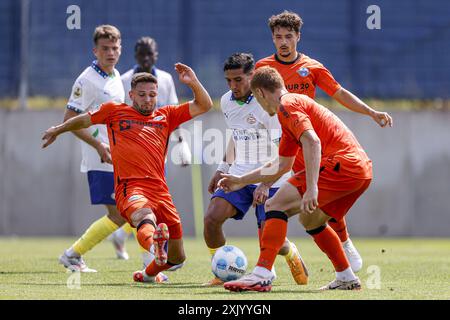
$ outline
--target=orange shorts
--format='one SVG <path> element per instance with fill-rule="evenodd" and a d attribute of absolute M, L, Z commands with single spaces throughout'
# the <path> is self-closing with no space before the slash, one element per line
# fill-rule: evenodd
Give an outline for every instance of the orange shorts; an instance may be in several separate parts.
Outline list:
<path fill-rule="evenodd" d="M 327 167 L 326 169 L 322 170 L 319 176 L 318 185 L 319 192 L 318 197 L 319 208 L 326 214 L 334 219 L 339 220 L 343 218 L 361 195 L 363 194 L 370 184 L 372 179 L 359 179 L 343 175 Z M 305 171 L 298 172 L 288 180 L 289 183 L 296 187 L 299 192 L 302 196 L 306 190 L 306 176 Z"/>
<path fill-rule="evenodd" d="M 163 188 L 163 186 L 159 185 L 155 187 L 155 184 L 145 180 L 128 180 L 126 181 L 121 181 L 116 187 L 116 205 L 122 217 L 133 226 L 131 219 L 131 215 L 136 211 L 143 208 L 148 208 L 152 210 L 155 215 L 157 224 L 164 223 L 168 226 L 170 239 L 182 239 L 182 229 L 180 217 L 172 201 L 172 198 L 167 188 Z"/>

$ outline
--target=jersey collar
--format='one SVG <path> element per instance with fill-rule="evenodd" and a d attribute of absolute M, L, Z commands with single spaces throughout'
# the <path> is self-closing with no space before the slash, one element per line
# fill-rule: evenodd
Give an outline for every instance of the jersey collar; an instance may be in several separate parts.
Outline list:
<path fill-rule="evenodd" d="M 105 72 L 105 71 L 101 69 L 99 65 L 97 64 L 97 60 L 94 60 L 91 65 L 92 68 L 101 76 L 105 79 L 109 77 L 109 74 Z"/>
<path fill-rule="evenodd" d="M 254 96 L 252 95 L 254 94 L 250 94 L 244 103 L 249 104 L 250 104 L 250 103 L 252 100 Z M 232 101 L 240 102 L 242 101 L 238 101 L 234 96 L 232 92 L 230 99 Z"/>
<path fill-rule="evenodd" d="M 290 65 L 295 63 L 300 60 L 300 59 L 302 55 L 301 53 L 297 52 L 297 56 L 294 60 L 289 62 L 285 62 L 279 59 L 276 53 L 274 55 L 275 60 L 280 63 L 286 65 Z"/>
<path fill-rule="evenodd" d="M 157 68 L 154 66 L 153 65 L 150 71 L 151 74 L 156 77 L 156 72 Z M 140 67 L 136 64 L 133 68 L 133 74 L 137 73 L 139 68 Z"/>

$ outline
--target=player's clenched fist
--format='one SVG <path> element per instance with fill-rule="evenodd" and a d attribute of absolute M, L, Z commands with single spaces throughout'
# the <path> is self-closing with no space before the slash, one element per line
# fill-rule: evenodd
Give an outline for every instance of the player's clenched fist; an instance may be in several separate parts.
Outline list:
<path fill-rule="evenodd" d="M 391 116 L 387 113 L 386 112 L 382 112 L 374 111 L 371 115 L 371 116 L 374 120 L 378 124 L 382 127 L 384 127 L 388 125 L 391 127 L 393 126 L 393 120 Z"/>

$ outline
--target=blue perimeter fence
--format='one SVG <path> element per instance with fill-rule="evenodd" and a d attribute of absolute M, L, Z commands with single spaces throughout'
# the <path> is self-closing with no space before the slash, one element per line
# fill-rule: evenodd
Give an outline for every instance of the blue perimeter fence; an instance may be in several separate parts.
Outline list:
<path fill-rule="evenodd" d="M 270 16 L 286 9 L 300 13 L 304 22 L 299 50 L 323 63 L 343 86 L 362 97 L 421 99 L 450 97 L 450 0 L 400 0 L 396 1 L 336 0 L 276 0 L 243 1 L 239 0 L 136 0 L 130 1 L 108 0 L 29 0 L 29 10 L 25 15 L 29 21 L 26 45 L 21 40 L 24 0 L 1 0 L 0 5 L 0 36 L 3 44 L 0 53 L 0 97 L 17 97 L 21 79 L 21 57 L 26 57 L 28 88 L 28 96 L 42 95 L 54 97 L 69 96 L 73 81 L 93 59 L 92 48 L 92 34 L 95 26 L 102 24 L 115 24 L 122 32 L 122 55 L 118 68 L 121 74 L 134 65 L 134 43 L 139 37 L 147 35 L 156 39 L 160 53 L 157 66 L 174 74 L 172 65 L 178 61 L 191 64 L 213 97 L 218 97 L 227 90 L 222 71 L 222 64 L 226 57 L 235 52 L 250 52 L 258 59 L 272 54 L 274 49 L 267 21 Z M 81 29 L 69 30 L 66 25 L 68 6 L 76 4 L 81 10 Z M 369 30 L 365 24 L 370 15 L 366 11 L 370 5 L 378 5 L 381 11 L 381 29 Z M 189 91 L 176 81 L 179 95 L 189 95 Z"/>

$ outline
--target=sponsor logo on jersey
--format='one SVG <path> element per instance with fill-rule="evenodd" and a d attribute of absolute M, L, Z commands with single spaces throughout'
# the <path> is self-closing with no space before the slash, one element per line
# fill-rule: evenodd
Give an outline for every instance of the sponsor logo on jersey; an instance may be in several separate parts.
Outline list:
<path fill-rule="evenodd" d="M 305 77 L 309 75 L 310 72 L 308 68 L 304 67 L 303 67 L 299 69 L 298 68 L 297 72 L 301 77 Z"/>
<path fill-rule="evenodd" d="M 246 118 L 247 123 L 251 124 L 251 125 L 256 123 L 257 120 L 256 119 L 253 114 L 250 114 L 247 118 L 247 120 Z"/>
<path fill-rule="evenodd" d="M 129 120 L 121 120 L 119 121 L 119 125 L 120 131 L 122 131 L 127 130 L 131 128 L 131 121 Z"/>
<path fill-rule="evenodd" d="M 139 199 L 143 197 L 142 195 L 135 195 L 131 196 L 129 199 L 128 197 L 128 202 L 131 202 Z"/>
<path fill-rule="evenodd" d="M 131 129 L 132 125 L 134 125 L 155 128 L 160 130 L 164 128 L 164 124 L 160 123 L 148 122 L 133 120 L 120 120 L 119 123 L 119 127 L 120 131 Z M 163 116 L 159 116 L 154 119 L 151 121 L 157 120 L 161 120 L 161 118 L 159 117 L 166 118 Z"/>
<path fill-rule="evenodd" d="M 160 121 L 164 119 L 166 117 L 162 115 L 161 115 L 156 117 L 152 120 L 156 121 Z"/>
<path fill-rule="evenodd" d="M 74 90 L 73 94 L 75 98 L 77 98 L 81 97 L 82 92 L 81 87 L 75 87 Z"/>

